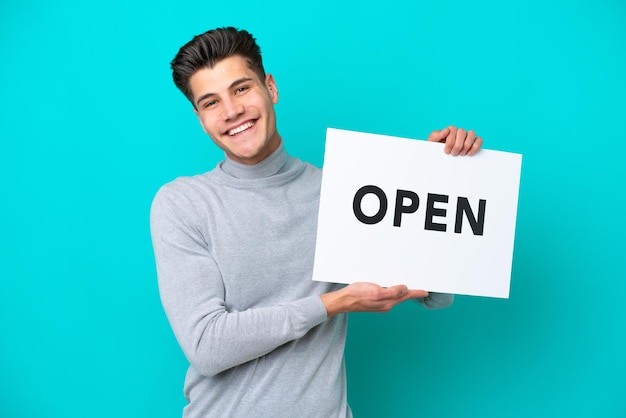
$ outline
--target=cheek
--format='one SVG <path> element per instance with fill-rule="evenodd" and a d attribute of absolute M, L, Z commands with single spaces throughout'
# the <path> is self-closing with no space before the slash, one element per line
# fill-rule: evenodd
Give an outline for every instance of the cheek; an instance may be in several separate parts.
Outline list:
<path fill-rule="evenodd" d="M 210 119 L 205 117 L 199 117 L 199 121 L 201 126 L 205 133 L 210 135 L 211 132 L 215 132 L 215 128 L 212 124 Z"/>

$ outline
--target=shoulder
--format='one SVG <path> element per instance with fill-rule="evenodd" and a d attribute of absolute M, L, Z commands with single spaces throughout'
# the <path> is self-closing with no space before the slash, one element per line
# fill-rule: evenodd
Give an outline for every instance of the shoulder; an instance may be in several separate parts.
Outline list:
<path fill-rule="evenodd" d="M 181 176 L 165 184 L 158 189 L 153 199 L 153 204 L 162 202 L 178 200 L 193 193 L 197 187 L 197 183 L 202 180 L 197 178 L 203 175 L 197 175 L 195 176 Z"/>
<path fill-rule="evenodd" d="M 219 184 L 217 173 L 218 167 L 201 174 L 185 176 L 180 176 L 166 183 L 159 188 L 155 195 L 154 200 L 167 199 L 194 199 L 198 195 L 205 194 L 208 189 L 215 188 Z"/>
<path fill-rule="evenodd" d="M 308 162 L 302 160 L 298 160 L 302 167 L 302 174 L 307 178 L 313 180 L 321 180 L 322 174 L 322 169 Z"/>
<path fill-rule="evenodd" d="M 293 165 L 295 169 L 293 171 L 294 175 L 289 175 L 289 189 L 299 196 L 312 194 L 314 195 L 318 195 L 321 187 L 322 174 L 322 170 L 318 167 L 310 163 L 298 159 L 294 159 L 294 163 Z"/>
<path fill-rule="evenodd" d="M 176 212 L 180 214 L 195 212 L 198 205 L 202 202 L 215 186 L 214 173 L 210 171 L 206 173 L 190 176 L 181 176 L 165 184 L 158 189 L 153 199 L 151 207 L 151 213 Z"/>

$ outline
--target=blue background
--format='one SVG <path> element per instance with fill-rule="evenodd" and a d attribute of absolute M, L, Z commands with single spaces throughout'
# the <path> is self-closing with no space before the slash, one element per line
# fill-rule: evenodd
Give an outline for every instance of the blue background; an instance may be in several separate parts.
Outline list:
<path fill-rule="evenodd" d="M 359 314 L 351 315 L 347 357 L 350 402 L 357 417 L 626 417 L 626 328 L 622 298 L 626 290 L 624 259 L 624 131 L 626 111 L 626 8 L 621 1 L 537 1 L 509 3 L 490 1 L 389 2 L 321 1 L 309 3 L 120 1 L 94 2 L 24 0 L 0 4 L 0 170 L 2 200 L 0 214 L 0 417 L 179 417 L 183 405 L 182 386 L 187 363 L 171 333 L 159 302 L 148 225 L 149 204 L 158 187 L 176 176 L 209 171 L 223 155 L 201 131 L 187 101 L 172 85 L 168 65 L 178 48 L 196 34 L 217 26 L 234 25 L 253 32 L 263 49 L 266 69 L 274 74 L 282 96 L 277 107 L 280 131 L 291 153 L 321 166 L 327 126 L 423 139 L 431 130 L 454 124 L 478 130 L 488 148 L 524 154 L 510 300 L 460 296 L 449 310 L 430 312 L 405 303 L 387 315 Z"/>

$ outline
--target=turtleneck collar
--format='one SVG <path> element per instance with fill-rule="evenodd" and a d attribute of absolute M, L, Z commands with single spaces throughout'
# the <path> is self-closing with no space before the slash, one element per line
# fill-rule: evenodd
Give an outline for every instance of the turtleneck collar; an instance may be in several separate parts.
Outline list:
<path fill-rule="evenodd" d="M 228 175 L 239 179 L 248 180 L 267 178 L 282 172 L 287 164 L 288 160 L 288 155 L 285 150 L 282 141 L 278 148 L 266 158 L 257 164 L 249 165 L 236 162 L 228 157 L 219 164 L 220 168 Z"/>

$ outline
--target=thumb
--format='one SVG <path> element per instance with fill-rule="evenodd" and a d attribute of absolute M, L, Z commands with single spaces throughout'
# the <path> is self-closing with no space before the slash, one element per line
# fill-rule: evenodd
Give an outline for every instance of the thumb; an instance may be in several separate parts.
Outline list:
<path fill-rule="evenodd" d="M 448 135 L 450 131 L 450 127 L 446 127 L 446 128 L 439 130 L 432 131 L 427 140 L 429 142 L 440 142 L 445 139 Z"/>
<path fill-rule="evenodd" d="M 413 299 L 418 299 L 425 298 L 429 296 L 429 292 L 422 290 L 410 290 L 410 298 Z"/>

